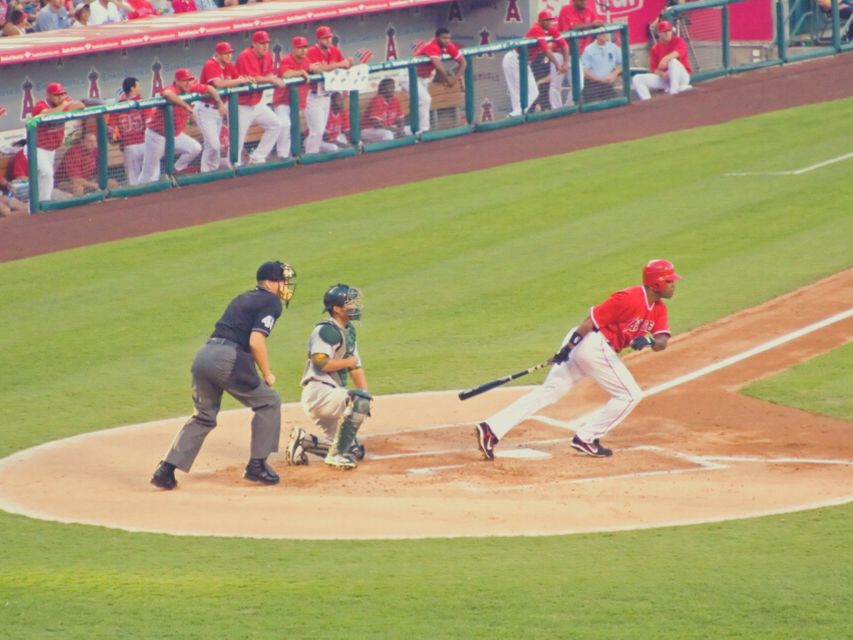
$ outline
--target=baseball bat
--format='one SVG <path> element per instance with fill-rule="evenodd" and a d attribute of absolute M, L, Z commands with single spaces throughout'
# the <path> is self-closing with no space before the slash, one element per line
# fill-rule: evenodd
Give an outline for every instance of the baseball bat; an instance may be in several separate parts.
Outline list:
<path fill-rule="evenodd" d="M 459 392 L 458 396 L 461 401 L 476 396 L 503 385 L 511 381 L 553 364 L 552 360 L 550 359 L 542 363 L 536 365 L 525 370 L 519 371 L 485 383 L 467 390 Z"/>

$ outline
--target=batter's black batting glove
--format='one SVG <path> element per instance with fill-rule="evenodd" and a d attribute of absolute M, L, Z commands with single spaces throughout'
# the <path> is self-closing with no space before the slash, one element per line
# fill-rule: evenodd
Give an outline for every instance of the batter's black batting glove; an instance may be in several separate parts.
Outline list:
<path fill-rule="evenodd" d="M 555 364 L 561 364 L 567 362 L 569 358 L 572 346 L 568 345 L 562 348 L 556 353 L 552 356 L 551 361 Z"/>
<path fill-rule="evenodd" d="M 633 350 L 639 351 L 647 347 L 652 347 L 655 343 L 654 339 L 644 336 L 639 336 L 634 338 L 631 342 L 631 346 Z"/>

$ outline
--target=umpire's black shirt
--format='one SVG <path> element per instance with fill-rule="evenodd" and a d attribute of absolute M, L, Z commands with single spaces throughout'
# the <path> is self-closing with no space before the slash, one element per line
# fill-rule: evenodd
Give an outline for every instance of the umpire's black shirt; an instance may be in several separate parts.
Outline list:
<path fill-rule="evenodd" d="M 258 331 L 268 336 L 282 312 L 282 304 L 279 296 L 259 287 L 241 294 L 232 300 L 215 326 L 211 338 L 223 338 L 236 343 L 245 351 L 250 352 L 249 339 L 252 331 Z"/>

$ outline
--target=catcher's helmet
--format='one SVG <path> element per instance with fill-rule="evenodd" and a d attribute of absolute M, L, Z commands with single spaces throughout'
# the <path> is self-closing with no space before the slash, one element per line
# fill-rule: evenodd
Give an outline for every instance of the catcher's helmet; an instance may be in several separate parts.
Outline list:
<path fill-rule="evenodd" d="M 656 259 L 649 262 L 644 266 L 643 273 L 643 284 L 655 291 L 662 291 L 666 281 L 680 280 L 681 276 L 676 273 L 674 265 L 669 261 L 661 259 Z"/>
<path fill-rule="evenodd" d="M 360 320 L 362 311 L 362 302 L 360 290 L 343 283 L 339 283 L 329 288 L 325 293 L 323 297 L 324 310 L 329 313 L 335 305 L 346 309 L 349 320 Z"/>

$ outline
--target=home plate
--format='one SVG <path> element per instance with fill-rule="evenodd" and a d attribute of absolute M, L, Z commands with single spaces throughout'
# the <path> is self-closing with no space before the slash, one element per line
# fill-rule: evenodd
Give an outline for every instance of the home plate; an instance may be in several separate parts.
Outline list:
<path fill-rule="evenodd" d="M 524 448 L 515 448 L 517 449 L 499 450 L 495 450 L 495 456 L 501 458 L 526 459 L 545 459 L 553 457 L 548 453 L 534 449 Z"/>

